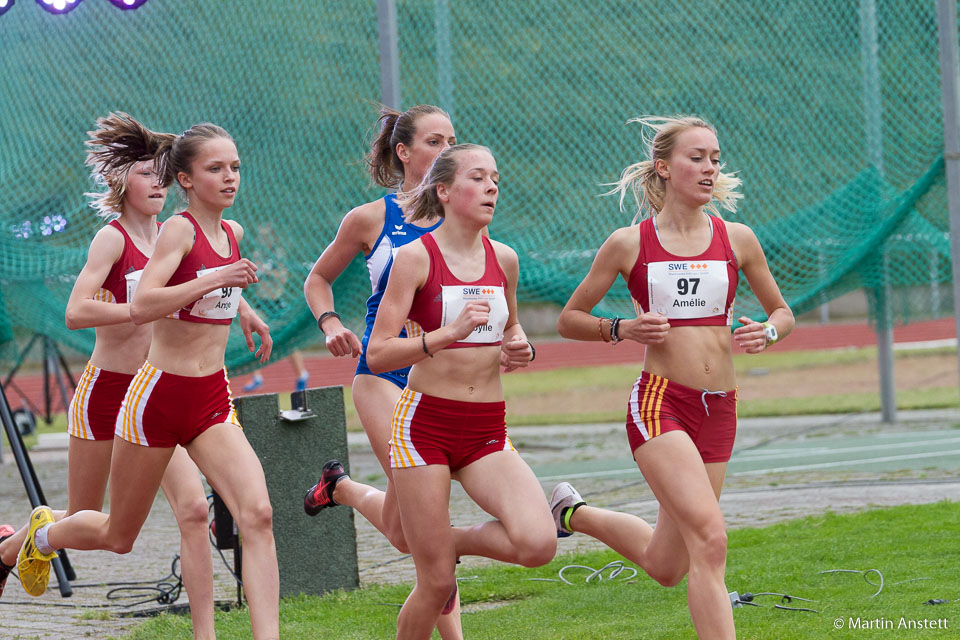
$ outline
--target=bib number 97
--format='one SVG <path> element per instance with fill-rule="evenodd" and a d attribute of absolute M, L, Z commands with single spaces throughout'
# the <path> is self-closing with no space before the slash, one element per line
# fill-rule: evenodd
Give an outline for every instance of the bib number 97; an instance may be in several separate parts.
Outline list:
<path fill-rule="evenodd" d="M 695 295 L 700 282 L 700 278 L 679 278 L 677 281 L 677 289 L 679 295 Z"/>

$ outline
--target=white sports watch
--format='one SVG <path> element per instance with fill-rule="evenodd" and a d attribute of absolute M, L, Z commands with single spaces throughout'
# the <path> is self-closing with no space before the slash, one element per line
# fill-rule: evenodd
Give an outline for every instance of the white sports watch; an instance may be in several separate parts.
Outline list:
<path fill-rule="evenodd" d="M 772 323 L 768 322 L 764 322 L 760 324 L 762 324 L 766 341 L 766 346 L 773 344 L 778 341 L 779 337 L 776 327 Z"/>

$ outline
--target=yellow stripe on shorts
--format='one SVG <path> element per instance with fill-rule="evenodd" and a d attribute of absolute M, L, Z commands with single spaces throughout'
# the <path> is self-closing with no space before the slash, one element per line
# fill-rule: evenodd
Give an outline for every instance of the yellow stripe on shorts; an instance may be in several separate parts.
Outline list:
<path fill-rule="evenodd" d="M 143 444 L 136 429 L 137 414 L 146 389 L 157 370 L 147 363 L 145 363 L 127 392 L 127 397 L 131 400 L 127 405 L 124 415 L 124 439 L 139 445 Z"/>
<path fill-rule="evenodd" d="M 393 442 L 393 450 L 395 453 L 397 466 L 401 468 L 411 467 L 415 466 L 415 462 L 406 445 L 404 434 L 404 426 L 409 409 L 416 397 L 416 392 L 413 392 L 409 389 L 404 389 L 396 406 L 394 414 L 392 438 Z"/>
<path fill-rule="evenodd" d="M 84 407 L 87 403 L 90 385 L 96 369 L 89 361 L 86 366 L 76 389 L 71 407 L 71 422 L 69 430 L 71 434 L 84 439 L 89 439 L 89 433 L 83 417 L 85 413 Z"/>

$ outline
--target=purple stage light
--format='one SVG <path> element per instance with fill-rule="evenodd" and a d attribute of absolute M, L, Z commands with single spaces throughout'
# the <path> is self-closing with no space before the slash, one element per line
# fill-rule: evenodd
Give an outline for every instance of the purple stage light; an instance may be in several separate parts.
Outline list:
<path fill-rule="evenodd" d="M 52 216 L 45 216 L 39 225 L 42 236 L 49 236 L 55 233 L 59 233 L 65 230 L 67 223 L 66 219 L 60 215 L 54 215 Z"/>
<path fill-rule="evenodd" d="M 38 4 L 47 11 L 53 14 L 65 14 L 77 7 L 83 0 L 36 0 L 37 4 Z"/>
<path fill-rule="evenodd" d="M 22 239 L 27 239 L 31 237 L 34 232 L 31 221 L 25 219 L 22 223 L 11 225 L 11 232 L 15 238 Z"/>
<path fill-rule="evenodd" d="M 0 0 L 0 15 L 3 15 L 7 11 L 15 4 L 15 0 Z"/>
<path fill-rule="evenodd" d="M 126 10 L 130 10 L 135 9 L 139 7 L 144 4 L 148 0 L 109 0 L 113 5 L 121 9 Z"/>

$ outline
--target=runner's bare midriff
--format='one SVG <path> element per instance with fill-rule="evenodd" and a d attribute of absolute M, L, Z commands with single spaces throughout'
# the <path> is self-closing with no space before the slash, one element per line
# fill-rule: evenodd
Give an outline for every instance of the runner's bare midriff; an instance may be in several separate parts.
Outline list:
<path fill-rule="evenodd" d="M 414 365 L 409 375 L 408 386 L 412 390 L 433 396 L 468 402 L 498 402 L 503 400 L 503 392 L 499 372 L 499 362 L 501 346 L 491 346 L 445 349 Z"/>
<path fill-rule="evenodd" d="M 682 326 L 671 327 L 663 343 L 647 345 L 644 360 L 644 371 L 664 377 L 676 383 L 697 389 L 720 390 L 727 391 L 735 388 L 736 382 L 731 353 L 731 335 L 729 326 Z"/>
<path fill-rule="evenodd" d="M 153 339 L 147 359 L 151 365 L 165 372 L 185 376 L 201 377 L 217 372 L 223 368 L 225 347 L 229 334 L 230 325 L 199 323 L 165 318 L 155 321 Z"/>
<path fill-rule="evenodd" d="M 95 347 L 89 361 L 98 368 L 117 373 L 135 374 L 146 358 L 151 345 L 152 323 L 138 326 L 131 322 L 115 325 L 97 327 Z"/>

